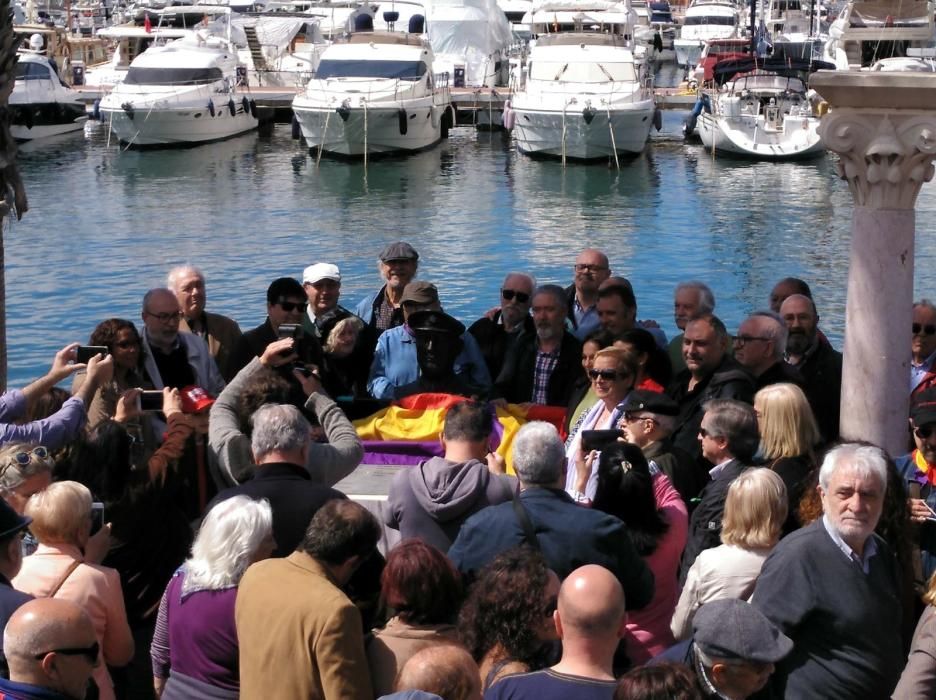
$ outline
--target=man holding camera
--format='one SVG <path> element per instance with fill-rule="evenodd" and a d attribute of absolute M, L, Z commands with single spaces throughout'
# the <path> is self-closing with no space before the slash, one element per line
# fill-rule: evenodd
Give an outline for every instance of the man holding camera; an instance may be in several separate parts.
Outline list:
<path fill-rule="evenodd" d="M 245 333 L 238 344 L 232 358 L 231 365 L 235 374 L 248 364 L 253 358 L 262 356 L 268 345 L 279 339 L 292 337 L 295 341 L 294 350 L 298 355 L 297 362 L 303 365 L 319 365 L 321 361 L 321 347 L 317 339 L 312 335 L 302 331 L 302 325 L 308 302 L 304 288 L 298 281 L 290 277 L 284 277 L 274 280 L 269 286 L 267 292 L 267 318 L 261 325 Z"/>

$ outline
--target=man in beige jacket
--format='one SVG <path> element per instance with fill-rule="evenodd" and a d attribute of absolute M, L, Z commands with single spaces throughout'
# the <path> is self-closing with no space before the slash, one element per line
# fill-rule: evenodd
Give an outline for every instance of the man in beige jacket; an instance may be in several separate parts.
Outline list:
<path fill-rule="evenodd" d="M 365 651 L 360 613 L 341 589 L 361 562 L 375 549 L 380 533 L 379 522 L 362 506 L 348 499 L 327 502 L 315 515 L 298 550 L 285 559 L 271 559 L 252 564 L 240 582 L 235 613 L 239 646 L 241 697 L 274 700 L 360 699 L 373 697 Z"/>

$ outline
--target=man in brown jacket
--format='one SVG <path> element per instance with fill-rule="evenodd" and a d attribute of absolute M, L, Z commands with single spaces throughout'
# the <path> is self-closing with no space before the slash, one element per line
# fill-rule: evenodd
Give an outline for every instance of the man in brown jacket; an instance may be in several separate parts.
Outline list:
<path fill-rule="evenodd" d="M 239 646 L 241 697 L 270 700 L 360 699 L 373 697 L 365 651 L 360 613 L 341 589 L 361 562 L 375 549 L 380 533 L 379 522 L 362 506 L 348 499 L 327 502 L 315 515 L 298 550 L 285 559 L 270 559 L 253 564 L 244 575 L 238 591 L 235 614 Z"/>

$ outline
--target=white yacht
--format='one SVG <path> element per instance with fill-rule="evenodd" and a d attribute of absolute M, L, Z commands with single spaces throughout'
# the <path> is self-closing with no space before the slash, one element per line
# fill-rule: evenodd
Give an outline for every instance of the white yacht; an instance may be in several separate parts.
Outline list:
<path fill-rule="evenodd" d="M 131 64 L 126 75 L 99 104 L 101 119 L 123 143 L 136 146 L 197 144 L 226 138 L 257 128 L 256 104 L 238 89 L 238 65 L 236 49 L 229 40 L 198 31 L 194 34 L 162 46 L 154 46 L 137 57 Z"/>
<path fill-rule="evenodd" d="M 823 59 L 834 64 L 839 71 L 868 67 L 882 59 L 908 56 L 908 49 L 932 48 L 936 29 L 933 0 L 850 0 L 830 27 L 828 33 L 829 39 L 823 49 Z"/>
<path fill-rule="evenodd" d="M 447 77 L 434 74 L 432 49 L 424 38 L 412 34 L 364 31 L 352 34 L 346 41 L 333 43 L 323 53 L 315 76 L 293 102 L 293 110 L 300 129 L 311 151 L 348 157 L 418 151 L 436 145 L 446 133 L 451 119 L 451 104 Z"/>
<path fill-rule="evenodd" d="M 433 50 L 436 71 L 450 73 L 453 87 L 479 87 L 492 88 L 506 85 L 509 77 L 509 50 L 514 40 L 508 19 L 495 0 L 429 0 L 426 4 L 426 33 Z"/>
<path fill-rule="evenodd" d="M 712 39 L 732 38 L 741 36 L 739 7 L 730 0 L 696 0 L 687 8 L 679 36 L 674 42 L 677 63 L 681 66 L 693 67 L 697 64 L 701 55 L 705 42 Z"/>
<path fill-rule="evenodd" d="M 765 160 L 789 160 L 819 156 L 825 150 L 817 130 L 820 120 L 817 106 L 809 98 L 805 77 L 812 71 L 833 66 L 824 63 L 786 59 L 757 59 L 749 58 L 723 62 L 715 67 L 715 88 L 706 91 L 710 109 L 703 109 L 698 116 L 698 132 L 704 146 L 719 153 Z"/>
<path fill-rule="evenodd" d="M 78 99 L 79 94 L 64 85 L 47 57 L 34 52 L 22 51 L 15 68 L 15 84 L 9 100 L 11 134 L 18 142 L 62 134 L 82 129 L 88 118 L 85 105 Z"/>
<path fill-rule="evenodd" d="M 525 83 L 513 96 L 509 109 L 505 109 L 505 126 L 512 128 L 518 149 L 527 154 L 578 160 L 616 159 L 618 154 L 639 153 L 643 150 L 655 119 L 655 105 L 645 63 L 636 59 L 623 36 L 596 32 L 569 32 L 540 36 L 530 53 Z"/>

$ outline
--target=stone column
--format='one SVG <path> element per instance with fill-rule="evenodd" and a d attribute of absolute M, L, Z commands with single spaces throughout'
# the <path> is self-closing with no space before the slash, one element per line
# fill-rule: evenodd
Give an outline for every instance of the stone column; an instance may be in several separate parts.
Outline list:
<path fill-rule="evenodd" d="M 819 131 L 827 148 L 839 155 L 838 174 L 847 181 L 855 202 L 848 280 L 840 429 L 843 439 L 863 439 L 879 445 L 895 456 L 906 452 L 915 234 L 915 202 L 922 184 L 933 179 L 936 154 L 936 73 L 846 72 L 819 71 L 809 83 L 830 105 L 830 110 L 823 118 Z"/>

